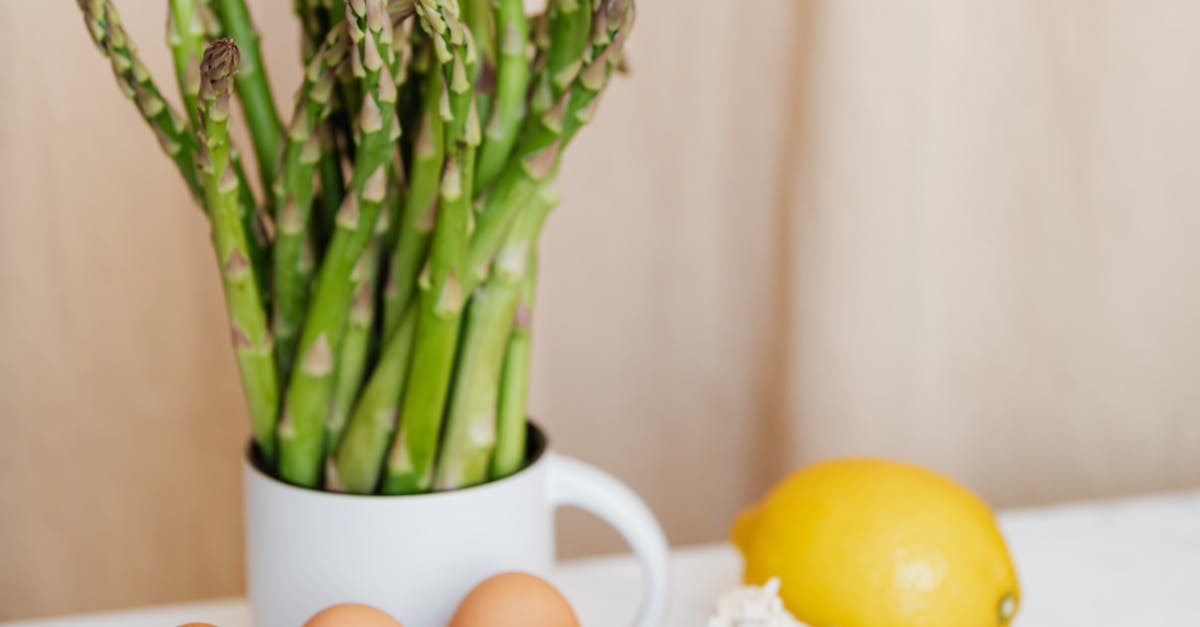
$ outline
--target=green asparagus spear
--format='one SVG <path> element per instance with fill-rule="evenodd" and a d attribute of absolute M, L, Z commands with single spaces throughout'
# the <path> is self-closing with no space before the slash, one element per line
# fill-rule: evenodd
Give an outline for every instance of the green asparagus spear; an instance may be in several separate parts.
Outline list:
<path fill-rule="evenodd" d="M 331 216 L 335 214 L 344 199 L 344 180 L 342 168 L 342 156 L 330 124 L 330 119 L 318 129 L 321 143 L 321 156 L 318 167 L 320 185 L 319 196 L 321 211 Z"/>
<path fill-rule="evenodd" d="M 109 59 L 121 90 L 136 104 L 139 112 L 154 132 L 162 148 L 174 162 L 195 198 L 200 202 L 204 194 L 195 166 L 196 140 L 188 131 L 186 120 L 174 111 L 162 96 L 145 66 L 137 55 L 136 46 L 123 29 L 120 17 L 110 0 L 77 0 L 90 34 L 98 47 Z"/>
<path fill-rule="evenodd" d="M 557 166 L 564 123 L 569 114 L 570 89 L 575 82 L 584 61 L 588 43 L 591 14 L 585 0 L 552 0 L 548 15 L 549 41 L 545 66 L 540 73 L 533 97 L 532 117 L 527 120 L 513 158 L 508 159 L 495 186 L 484 200 L 472 238 L 470 264 L 472 275 L 478 280 L 486 275 L 486 269 L 520 209 L 526 205 L 539 185 L 550 177 Z"/>
<path fill-rule="evenodd" d="M 582 67 L 584 56 L 589 40 L 592 13 L 589 0 L 551 0 L 548 11 L 551 36 L 551 46 L 548 51 L 547 66 L 548 74 L 555 96 L 560 95 L 574 80 L 576 75 Z"/>
<path fill-rule="evenodd" d="M 425 258 L 430 234 L 433 229 L 439 182 L 445 158 L 444 122 L 438 110 L 443 88 L 442 72 L 432 71 L 427 74 L 419 130 L 413 146 L 408 192 L 405 198 L 399 229 L 399 239 L 390 256 L 390 271 L 384 294 L 385 311 L 384 320 L 384 336 L 388 337 L 398 325 L 403 312 L 407 310 L 413 295 L 421 264 Z"/>
<path fill-rule="evenodd" d="M 565 93 L 556 105 L 531 119 L 514 154 L 514 159 L 509 160 L 497 181 L 484 198 L 477 216 L 468 255 L 468 285 L 473 287 L 474 283 L 486 277 L 491 262 L 516 217 L 532 198 L 540 184 L 548 180 L 557 168 L 561 144 L 561 135 L 570 102 L 570 93 Z"/>
<path fill-rule="evenodd" d="M 497 29 L 499 38 L 499 47 L 495 94 L 490 114 L 483 115 L 487 122 L 477 164 L 475 188 L 476 195 L 493 181 L 500 172 L 512 152 L 525 114 L 525 99 L 530 77 L 530 71 L 527 55 L 527 41 L 529 37 L 529 27 L 521 0 L 499 0 Z"/>
<path fill-rule="evenodd" d="M 517 472 L 525 462 L 526 446 L 526 412 L 531 351 L 530 322 L 534 299 L 536 270 L 536 250 L 531 250 L 529 266 L 523 284 L 522 300 L 518 307 L 504 360 L 498 411 L 497 441 L 490 469 L 490 478 L 497 479 Z M 606 0 L 604 9 L 597 12 L 593 27 L 593 45 L 603 50 L 580 72 L 579 89 L 572 94 L 571 114 L 564 126 L 564 142 L 569 142 L 583 125 L 589 122 L 598 94 L 608 79 L 615 64 L 611 57 L 620 54 L 624 36 L 632 24 L 632 4 L 627 10 L 623 0 Z"/>
<path fill-rule="evenodd" d="M 522 284 L 522 295 L 514 320 L 500 380 L 496 451 L 492 456 L 491 479 L 499 479 L 519 471 L 526 460 L 527 426 L 527 403 L 529 383 L 529 360 L 533 350 L 530 341 L 530 319 L 533 311 L 536 281 L 536 246 L 529 250 L 529 265 Z M 619 55 L 624 37 L 632 26 L 632 5 L 622 0 L 604 0 L 593 21 L 593 46 L 602 51 L 581 73 L 580 88 L 571 96 L 570 117 L 566 122 L 563 133 L 564 143 L 570 142 L 582 125 L 588 123 L 598 95 L 616 63 L 610 59 L 610 55 Z"/>
<path fill-rule="evenodd" d="M 304 76 L 304 81 L 297 95 L 295 112 L 287 134 L 287 141 L 280 178 L 274 185 L 275 203 L 279 208 L 273 251 L 274 328 L 280 374 L 285 378 L 290 374 L 297 333 L 302 322 L 309 289 L 311 265 L 303 263 L 302 253 L 310 238 L 309 224 L 314 197 L 313 189 L 314 171 L 323 152 L 321 129 L 331 110 L 335 74 L 349 53 L 349 43 L 344 27 L 332 31 L 310 62 Z"/>
<path fill-rule="evenodd" d="M 477 60 L 470 33 L 447 4 L 436 0 L 420 0 L 416 11 L 432 37 L 438 60 L 446 71 L 447 99 L 447 154 L 428 262 L 419 283 L 418 315 L 409 380 L 402 404 L 401 423 L 389 454 L 382 489 L 385 493 L 407 493 L 427 491 L 432 486 L 434 461 L 458 338 L 458 333 L 466 292 L 462 285 L 470 236 L 472 176 L 475 152 L 480 140 L 479 125 L 469 78 L 472 66 Z"/>
<path fill-rule="evenodd" d="M 564 143 L 570 142 L 581 128 L 591 121 L 601 93 L 614 72 L 620 65 L 624 51 L 624 43 L 633 25 L 636 11 L 631 0 L 603 0 L 603 10 L 596 13 L 604 19 L 598 19 L 593 26 L 593 53 L 578 75 L 567 118 L 564 123 L 563 134 Z"/>
<path fill-rule="evenodd" d="M 364 93 L 362 89 L 361 77 L 350 71 L 343 71 L 338 74 L 338 99 L 342 115 L 339 120 L 340 124 L 334 126 L 335 141 L 343 158 L 351 162 L 356 160 L 355 115 L 362 110 Z M 329 0 L 333 4 L 340 4 L 344 9 L 340 12 L 333 11 L 333 19 L 344 23 L 346 17 L 344 7 L 345 0 Z M 331 219 L 329 233 L 332 233 L 333 222 Z"/>
<path fill-rule="evenodd" d="M 497 440 L 489 471 L 489 478 L 494 479 L 503 478 L 520 470 L 526 461 L 527 421 L 527 403 L 532 350 L 531 341 L 531 322 L 536 290 L 537 256 L 535 249 L 530 251 L 529 265 L 521 285 L 521 297 L 514 316 L 512 329 L 505 352 L 501 375 L 497 414 Z"/>
<path fill-rule="evenodd" d="M 395 432 L 402 389 L 397 389 L 407 378 L 416 320 L 416 306 L 407 311 L 381 351 L 381 357 L 354 410 L 338 445 L 330 459 L 326 471 L 326 485 L 329 489 L 357 493 L 373 493 L 379 481 L 385 457 Z"/>
<path fill-rule="evenodd" d="M 494 7 L 494 0 L 459 0 L 462 21 L 471 32 L 478 57 L 478 62 L 474 64 L 468 78 L 473 86 L 477 110 L 481 120 L 489 119 L 496 83 L 496 71 L 498 60 L 497 45 L 497 16 Z"/>
<path fill-rule="evenodd" d="M 198 132 L 202 132 L 197 102 L 200 85 L 199 65 L 208 37 L 216 37 L 220 32 L 220 26 L 207 0 L 170 0 L 168 27 L 168 43 L 172 52 L 178 85 L 183 99 L 185 112 L 192 128 Z M 249 186 L 238 155 L 232 154 L 232 166 L 239 181 L 239 192 L 244 226 L 253 236 L 250 240 L 250 257 L 256 273 L 264 301 L 267 300 L 266 251 L 267 244 L 264 229 L 257 211 L 253 192 Z"/>
<path fill-rule="evenodd" d="M 513 226 L 495 260 L 491 276 L 474 291 L 463 332 L 462 347 L 457 361 L 444 438 L 439 458 L 436 482 L 437 490 L 451 490 L 483 483 L 488 479 L 491 461 L 497 438 L 499 396 L 505 353 L 514 324 L 514 317 L 533 248 L 547 213 L 557 202 L 557 193 L 551 183 L 547 183 Z"/>
<path fill-rule="evenodd" d="M 335 214 L 343 201 L 344 183 L 342 164 L 342 153 L 337 143 L 335 133 L 331 123 L 332 119 L 327 118 L 317 131 L 320 137 L 321 154 L 318 166 L 320 185 L 318 197 L 319 205 L 317 215 L 321 217 L 320 226 L 331 225 Z M 321 0 L 299 0 L 308 2 L 307 11 L 318 16 L 315 31 L 308 37 L 317 37 L 321 33 L 328 33 L 339 27 L 340 22 L 333 22 L 324 6 L 319 6 Z M 336 94 L 331 100 L 331 116 L 338 107 Z M 316 228 L 316 233 L 323 235 L 327 233 L 321 228 Z"/>
<path fill-rule="evenodd" d="M 322 0 L 294 0 L 294 10 L 302 25 L 302 55 L 306 68 L 311 62 L 312 58 L 323 43 L 335 29 L 342 28 L 342 13 L 331 14 L 329 9 Z M 318 170 L 320 181 L 320 192 L 318 197 L 322 213 L 332 216 L 341 204 L 344 187 L 341 164 L 341 156 L 327 120 L 317 131 L 321 138 L 321 154 Z M 336 108 L 336 102 L 331 101 L 331 107 Z"/>
<path fill-rule="evenodd" d="M 345 331 L 339 348 L 326 434 L 327 446 L 331 449 L 337 446 L 359 393 L 369 357 L 372 326 L 375 315 L 376 276 L 379 264 L 381 238 L 377 232 L 376 240 L 367 248 L 351 276 L 354 293 Z"/>
<path fill-rule="evenodd" d="M 533 305 L 536 251 L 530 250 L 530 265 L 524 280 L 522 301 L 518 307 L 502 370 L 498 414 L 497 441 L 490 469 L 490 478 L 500 478 L 516 472 L 525 461 L 526 405 L 530 352 L 529 320 Z M 575 88 L 570 94 L 567 117 L 563 122 L 562 144 L 570 142 L 581 127 L 589 121 L 599 94 L 615 67 L 633 20 L 633 5 L 623 0 L 605 0 L 594 16 L 591 49 L 584 57 L 589 59 L 578 74 Z"/>
<path fill-rule="evenodd" d="M 399 403 L 404 390 L 416 320 L 416 307 L 411 303 L 420 263 L 425 257 L 433 222 L 445 152 L 444 125 L 439 109 L 442 93 L 442 74 L 440 70 L 426 72 L 420 128 L 413 149 L 413 161 L 398 227 L 399 237 L 391 255 L 389 278 L 383 293 L 385 317 L 381 334 L 384 339 L 379 363 L 370 376 L 327 474 L 327 482 L 353 492 L 372 492 L 379 481 L 380 465 L 394 434 Z"/>
<path fill-rule="evenodd" d="M 237 76 L 237 91 L 250 132 L 263 189 L 269 190 L 275 181 L 281 143 L 281 122 L 271 92 L 262 60 L 259 36 L 243 0 L 214 0 L 217 13 L 220 19 L 226 36 L 235 40 L 242 55 L 241 68 Z"/>
<path fill-rule="evenodd" d="M 278 404 L 278 391 L 271 334 L 268 330 L 265 310 L 261 301 L 255 275 L 250 266 L 248 239 L 252 236 L 244 230 L 238 193 L 239 183 L 231 165 L 231 145 L 228 128 L 233 81 L 239 66 L 238 49 L 231 39 L 214 41 L 206 50 L 200 67 L 201 81 L 199 103 L 203 129 L 203 151 L 200 166 L 212 226 L 213 238 L 225 290 L 228 312 L 232 323 L 234 344 L 250 409 L 255 441 L 264 458 L 270 463 L 275 457 L 274 429 Z"/>
<path fill-rule="evenodd" d="M 462 200 L 466 194 L 458 164 L 463 150 L 454 150 L 447 158 L 442 181 L 438 213 L 425 274 L 419 284 L 417 327 L 409 376 L 402 403 L 401 422 L 389 455 L 382 491 L 391 494 L 427 491 L 432 481 L 434 456 L 458 337 L 458 328 L 464 303 L 461 281 L 468 239 L 470 205 Z"/>
<path fill-rule="evenodd" d="M 376 298 L 379 291 L 377 281 L 384 249 L 392 230 L 390 224 L 395 218 L 402 194 L 404 165 L 399 150 L 394 150 L 393 162 L 388 173 L 387 212 L 380 211 L 376 224 L 375 237 L 352 274 L 354 296 L 349 315 L 348 327 L 343 337 L 337 362 L 334 387 L 327 432 L 327 443 L 332 455 L 340 441 L 355 403 L 361 394 L 369 360 L 374 358 L 375 347 L 373 343 L 379 341 L 381 334 L 377 333 L 374 324 L 378 308 Z M 327 479 L 337 477 L 327 470 Z M 393 120 L 393 127 L 399 127 L 399 120 Z M 396 380 L 394 384 L 401 385 L 403 380 Z"/>
<path fill-rule="evenodd" d="M 213 23 L 215 16 L 207 11 L 203 2 L 198 0 L 170 0 L 170 9 L 168 15 L 168 44 L 171 49 L 179 88 L 183 101 L 183 108 L 193 128 L 200 129 L 197 104 L 200 85 L 199 65 L 208 36 L 219 33 L 218 25 Z"/>
<path fill-rule="evenodd" d="M 358 125 L 359 138 L 350 193 L 339 212 L 334 233 L 322 261 L 297 351 L 299 363 L 292 371 L 279 430 L 280 446 L 280 474 L 286 481 L 305 486 L 319 486 L 325 451 L 325 425 L 332 389 L 335 351 L 340 344 L 353 292 L 351 274 L 371 240 L 387 189 L 386 171 L 398 128 L 393 129 L 396 89 L 390 72 L 392 27 L 383 0 L 350 0 L 346 6 L 346 23 L 351 40 L 355 43 L 351 56 L 353 72 L 362 81 L 364 97 Z"/>
<path fill-rule="evenodd" d="M 543 113 L 556 103 L 573 82 L 585 61 L 590 35 L 589 28 L 592 15 L 588 0 L 551 0 L 541 25 L 545 28 L 544 39 L 545 52 L 540 59 L 540 67 L 533 88 L 530 105 L 531 112 L 536 115 Z"/>

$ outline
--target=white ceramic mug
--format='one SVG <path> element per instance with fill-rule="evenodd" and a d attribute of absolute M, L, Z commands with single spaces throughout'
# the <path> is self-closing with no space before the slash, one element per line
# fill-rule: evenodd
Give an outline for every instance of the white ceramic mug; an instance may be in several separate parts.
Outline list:
<path fill-rule="evenodd" d="M 525 469 L 507 478 L 465 490 L 410 496 L 375 496 L 332 493 L 296 487 L 264 474 L 248 456 L 244 471 L 248 597 L 254 627 L 298 627 L 319 610 L 339 602 L 363 602 L 387 611 L 408 627 L 444 627 L 463 598 L 478 582 L 500 572 L 523 571 L 550 578 L 554 561 L 554 509 L 563 506 L 577 506 L 605 520 L 624 536 L 645 569 L 645 593 L 636 626 L 657 627 L 662 621 L 667 595 L 667 546 L 662 531 L 648 508 L 630 489 L 602 471 L 578 461 L 549 452 L 539 429 L 530 427 L 530 462 Z"/>

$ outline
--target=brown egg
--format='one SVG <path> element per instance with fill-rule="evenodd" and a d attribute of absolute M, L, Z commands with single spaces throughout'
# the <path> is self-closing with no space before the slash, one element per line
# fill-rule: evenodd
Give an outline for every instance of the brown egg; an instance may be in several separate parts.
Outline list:
<path fill-rule="evenodd" d="M 403 627 L 398 621 L 382 611 L 364 604 L 350 603 L 344 603 L 331 606 L 319 612 L 307 621 L 303 627 Z"/>
<path fill-rule="evenodd" d="M 180 627 L 217 627 L 211 624 L 205 623 L 187 623 L 179 626 Z"/>
<path fill-rule="evenodd" d="M 537 576 L 516 572 L 497 575 L 486 580 L 474 588 L 461 603 L 447 627 L 579 627 L 579 622 L 567 601 L 555 587 Z"/>

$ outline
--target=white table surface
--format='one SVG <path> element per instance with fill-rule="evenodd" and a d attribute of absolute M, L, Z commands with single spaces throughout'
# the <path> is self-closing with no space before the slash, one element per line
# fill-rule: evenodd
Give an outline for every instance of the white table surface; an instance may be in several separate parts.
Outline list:
<path fill-rule="evenodd" d="M 1005 512 L 1000 519 L 1012 549 L 1023 588 L 1024 602 L 1016 627 L 1200 627 L 1200 495 L 1200 491 L 1115 501 Z M 575 606 L 584 625 L 600 627 L 629 624 L 640 587 L 640 573 L 630 556 L 614 556 L 568 562 L 560 568 L 555 580 Z M 704 627 L 709 607 L 723 590 L 737 583 L 741 562 L 731 547 L 722 544 L 675 549 L 671 559 L 672 594 L 667 627 Z M 169 627 L 192 621 L 209 622 L 222 627 L 249 627 L 248 612 L 240 598 L 16 623 L 2 623 L 0 627 Z"/>

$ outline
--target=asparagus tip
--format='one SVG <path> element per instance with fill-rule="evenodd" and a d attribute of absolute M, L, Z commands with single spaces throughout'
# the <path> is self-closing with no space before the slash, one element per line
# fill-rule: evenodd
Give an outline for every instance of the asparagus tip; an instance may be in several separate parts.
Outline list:
<path fill-rule="evenodd" d="M 233 76 L 237 73 L 241 60 L 240 51 L 232 38 L 223 38 L 216 40 L 209 44 L 205 50 L 200 67 L 202 83 L 202 92 L 208 94 L 217 94 L 229 91 Z"/>

